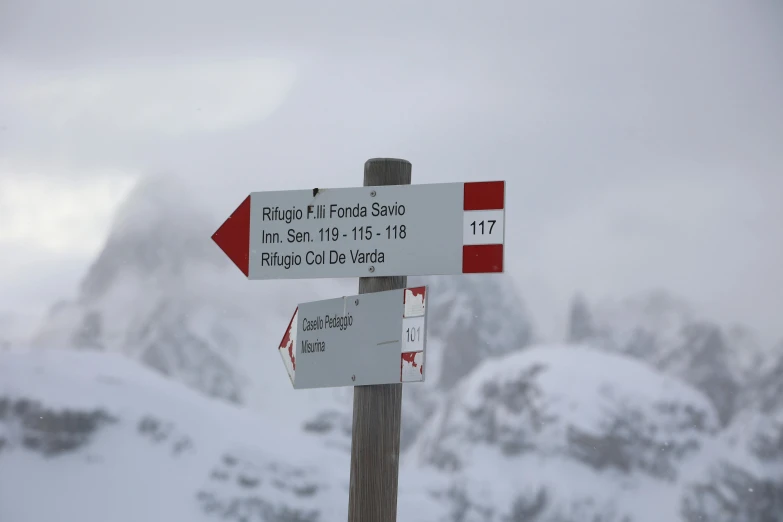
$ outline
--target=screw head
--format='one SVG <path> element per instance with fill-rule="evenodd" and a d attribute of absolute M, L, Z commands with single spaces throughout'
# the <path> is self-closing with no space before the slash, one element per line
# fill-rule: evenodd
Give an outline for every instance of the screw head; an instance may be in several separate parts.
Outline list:
<path fill-rule="evenodd" d="M 370 266 L 368 270 L 370 271 L 368 272 L 372 272 L 370 273 L 374 272 L 375 269 L 374 266 Z"/>
<path fill-rule="evenodd" d="M 355 301 L 355 305 L 358 305 L 359 304 L 359 300 L 357 298 Z"/>
<path fill-rule="evenodd" d="M 353 380 L 351 381 L 355 381 L 356 380 L 356 376 L 354 375 L 353 374 L 351 378 Z"/>
<path fill-rule="evenodd" d="M 370 193 L 371 197 L 375 197 L 376 195 L 376 191 L 374 190 L 373 189 Z"/>

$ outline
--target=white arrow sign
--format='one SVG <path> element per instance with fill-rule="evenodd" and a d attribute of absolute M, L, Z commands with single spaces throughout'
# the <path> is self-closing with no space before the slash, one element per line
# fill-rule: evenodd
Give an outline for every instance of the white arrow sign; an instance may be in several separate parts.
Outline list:
<path fill-rule="evenodd" d="M 415 382 L 424 380 L 427 316 L 427 286 L 358 295 L 300 304 L 295 311 L 278 349 L 294 388 L 298 389 Z"/>
<path fill-rule="evenodd" d="M 327 278 L 496 273 L 504 271 L 505 181 L 452 183 L 260 192 L 252 192 L 212 237 L 214 241 L 249 279 Z"/>

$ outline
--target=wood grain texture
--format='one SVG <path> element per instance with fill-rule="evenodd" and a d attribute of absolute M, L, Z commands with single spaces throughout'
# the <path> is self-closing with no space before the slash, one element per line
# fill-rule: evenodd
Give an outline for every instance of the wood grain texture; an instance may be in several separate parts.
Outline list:
<path fill-rule="evenodd" d="M 348 522 L 396 522 L 397 508 L 401 413 L 402 383 L 395 384 L 354 387 L 352 438 Z M 411 183 L 412 165 L 407 160 L 379 158 L 368 160 L 364 167 L 364 186 L 399 185 Z M 395 277 L 359 278 L 359 294 L 406 288 L 407 276 Z"/>

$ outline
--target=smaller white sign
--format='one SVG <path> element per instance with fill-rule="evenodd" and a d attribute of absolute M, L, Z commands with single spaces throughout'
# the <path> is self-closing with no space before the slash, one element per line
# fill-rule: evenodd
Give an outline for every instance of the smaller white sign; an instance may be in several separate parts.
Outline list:
<path fill-rule="evenodd" d="M 426 347 L 426 286 L 417 287 L 351 296 L 301 304 L 296 308 L 278 348 L 291 382 L 295 389 L 369 385 L 424 381 L 424 355 Z"/>

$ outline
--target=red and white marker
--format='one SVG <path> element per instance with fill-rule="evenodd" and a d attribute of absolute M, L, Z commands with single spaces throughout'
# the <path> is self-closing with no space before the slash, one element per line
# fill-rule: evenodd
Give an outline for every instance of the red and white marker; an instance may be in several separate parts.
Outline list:
<path fill-rule="evenodd" d="M 463 221 L 463 250 L 462 273 L 480 273 L 503 272 L 504 261 L 505 199 L 505 181 L 491 181 L 489 182 L 470 182 L 464 184 Z"/>
<path fill-rule="evenodd" d="M 411 288 L 405 288 L 403 296 L 404 305 L 403 309 L 400 382 L 419 382 L 424 380 L 424 360 L 426 344 L 426 323 L 425 319 L 426 305 L 426 286 Z"/>

